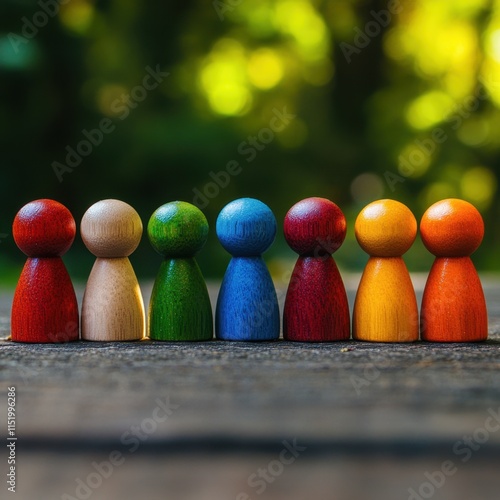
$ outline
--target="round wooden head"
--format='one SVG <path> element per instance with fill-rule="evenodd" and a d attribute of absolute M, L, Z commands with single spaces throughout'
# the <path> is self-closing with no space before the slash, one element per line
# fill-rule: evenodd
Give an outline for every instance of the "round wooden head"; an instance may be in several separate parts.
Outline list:
<path fill-rule="evenodd" d="M 276 233 L 276 220 L 270 208 L 262 202 L 258 200 L 250 198 L 242 198 L 233 201 L 224 207 L 221 211 L 217 219 L 216 226 L 216 233 L 224 249 L 234 256 L 258 256 L 265 252 L 273 243 Z"/>
<path fill-rule="evenodd" d="M 127 257 L 134 252 L 140 242 L 143 229 L 142 223 L 139 215 L 131 206 L 124 202 L 112 199 L 97 202 L 89 208 L 82 218 L 80 231 L 84 243 L 91 253 L 100 258 L 114 258 Z"/>
<path fill-rule="evenodd" d="M 420 225 L 421 236 L 424 244 L 431 253 L 439 257 L 458 257 L 471 255 L 481 244 L 484 234 L 484 223 L 479 211 L 471 204 L 461 199 L 445 199 L 434 204 L 424 213 Z"/>
<path fill-rule="evenodd" d="M 172 258 L 181 257 L 192 257 L 203 247 L 206 242 L 209 228 L 207 220 L 204 214 L 195 206 L 189 203 L 180 201 L 175 201 L 163 205 L 156 210 L 152 215 L 149 221 L 147 230 L 150 241 L 154 249 L 159 253 L 165 257 Z"/>
<path fill-rule="evenodd" d="M 289 246 L 300 255 L 309 255 L 318 257 L 322 255 L 334 253 L 342 244 L 346 235 L 346 219 L 340 208 L 334 203 L 324 198 L 312 197 L 300 201 L 291 207 L 284 219 L 284 235 Z"/>
<path fill-rule="evenodd" d="M 66 253 L 73 243 L 76 233 L 76 225 L 73 217 L 68 209 L 60 203 L 49 199 L 41 199 L 29 203 L 20 210 L 16 216 L 13 225 L 13 237 L 18 247 L 29 257 L 51 257 L 60 256 Z"/>
<path fill-rule="evenodd" d="M 417 222 L 412 212 L 403 204 L 395 200 L 383 199 L 369 204 L 359 214 L 355 223 L 355 236 L 362 249 L 371 256 L 380 257 L 400 257 L 409 249 L 415 240 L 417 232 Z"/>

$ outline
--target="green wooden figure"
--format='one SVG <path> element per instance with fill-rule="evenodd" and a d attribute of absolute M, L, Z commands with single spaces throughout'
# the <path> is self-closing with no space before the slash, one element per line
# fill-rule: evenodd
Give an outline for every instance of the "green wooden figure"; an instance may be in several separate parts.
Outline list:
<path fill-rule="evenodd" d="M 150 241 L 154 249 L 165 257 L 155 282 L 149 306 L 149 337 L 154 340 L 175 341 L 199 341 L 213 339 L 213 319 L 211 305 L 205 281 L 194 256 L 205 244 L 208 233 L 208 222 L 203 213 L 196 207 L 186 202 L 176 201 L 161 206 L 154 212 L 149 221 L 147 230 Z"/>

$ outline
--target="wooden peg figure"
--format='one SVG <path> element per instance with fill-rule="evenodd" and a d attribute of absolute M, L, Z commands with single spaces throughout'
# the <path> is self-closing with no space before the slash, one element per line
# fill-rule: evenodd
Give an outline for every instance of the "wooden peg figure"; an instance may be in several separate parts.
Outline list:
<path fill-rule="evenodd" d="M 93 341 L 122 341 L 141 340 L 145 335 L 145 312 L 140 287 L 128 256 L 134 252 L 140 242 L 143 229 L 140 217 L 131 206 L 121 201 L 111 199 L 98 202 L 90 207 L 84 215 L 81 224 L 81 235 L 85 245 L 97 258 L 90 274 L 85 291 L 82 307 L 82 339 Z"/>
<path fill-rule="evenodd" d="M 283 320 L 283 335 L 285 340 L 314 342 L 344 340 L 350 338 L 350 320 L 347 296 L 342 279 L 332 255 L 343 243 L 346 233 L 346 220 L 340 208 L 332 202 L 323 198 L 314 197 L 300 201 L 289 210 L 284 221 L 284 232 L 287 243 L 299 256 L 293 271 L 288 288 L 285 302 Z"/>
<path fill-rule="evenodd" d="M 261 256 L 270 246 L 274 240 L 276 232 L 276 220 L 270 208 L 259 200 L 248 198 L 235 200 L 224 207 L 217 218 L 216 227 L 217 235 L 224 249 L 231 254 L 232 258 L 226 271 L 218 296 L 216 312 L 216 337 L 223 340 L 256 341 L 275 340 L 279 338 L 280 328 L 280 321 L 278 303 L 275 288 L 268 270 Z"/>
<path fill-rule="evenodd" d="M 488 334 L 487 309 L 483 289 L 478 275 L 470 256 L 479 246 L 484 236 L 484 225 L 482 217 L 476 208 L 466 201 L 457 199 L 445 199 L 434 204 L 423 215 L 420 226 L 421 236 L 425 246 L 436 258 L 430 271 L 423 294 L 421 310 L 421 340 L 436 342 L 471 342 L 487 340 Z"/>
<path fill-rule="evenodd" d="M 355 235 L 361 247 L 370 257 L 364 271 L 357 291 L 353 313 L 353 339 L 377 342 L 412 342 L 418 340 L 418 312 L 415 291 L 402 255 L 408 251 L 416 238 L 417 228 L 416 219 L 410 210 L 403 204 L 394 200 L 384 199 L 369 204 L 360 212 L 355 223 Z"/>
<path fill-rule="evenodd" d="M 41 199 L 27 204 L 16 215 L 13 225 L 13 234 L 16 244 L 28 257 L 16 288 L 13 302 L 11 320 L 11 335 L 13 341 L 36 343 L 57 343 L 79 340 L 79 321 L 77 300 L 71 280 L 61 257 L 70 249 L 76 234 L 76 224 L 69 210 L 61 204 L 53 200 Z"/>
<path fill-rule="evenodd" d="M 149 337 L 154 340 L 175 341 L 201 341 L 213 339 L 213 319 L 211 305 L 205 281 L 194 256 L 206 243 L 208 232 L 208 223 L 203 213 L 196 207 L 186 202 L 176 201 L 161 206 L 152 214 L 148 226 L 148 235 L 153 248 L 164 257 L 154 285 L 149 307 Z"/>

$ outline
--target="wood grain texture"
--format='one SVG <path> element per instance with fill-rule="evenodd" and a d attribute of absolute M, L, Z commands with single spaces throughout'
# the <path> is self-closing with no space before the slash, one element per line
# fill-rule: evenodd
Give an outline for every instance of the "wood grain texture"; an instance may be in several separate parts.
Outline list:
<path fill-rule="evenodd" d="M 478 210 L 471 203 L 458 199 L 444 199 L 434 204 L 425 211 L 420 224 L 420 230 L 423 243 L 432 254 L 438 257 L 457 257 L 470 256 L 479 248 L 484 236 L 484 222 Z"/>
<path fill-rule="evenodd" d="M 279 339 L 280 320 L 278 303 L 275 288 L 268 270 L 261 256 L 267 250 L 274 240 L 276 232 L 276 220 L 271 210 L 261 201 L 250 198 L 243 198 L 234 201 L 225 206 L 217 218 L 216 229 L 217 235 L 223 247 L 233 256 L 226 271 L 218 296 L 216 311 L 216 338 L 224 340 L 258 341 Z"/>
<path fill-rule="evenodd" d="M 57 343 L 79 340 L 79 314 L 77 300 L 70 277 L 61 258 L 57 257 L 50 258 L 29 258 L 26 263 L 21 274 L 15 293 L 12 306 L 11 327 L 12 340 L 19 342 L 44 343 Z"/>
<path fill-rule="evenodd" d="M 20 342 L 58 343 L 79 340 L 79 320 L 77 300 L 71 280 L 60 256 L 67 252 L 74 240 L 76 233 L 76 224 L 69 210 L 61 204 L 52 200 L 43 199 L 34 201 L 24 206 L 16 215 L 13 225 L 13 235 L 17 245 L 29 258 L 24 267 L 17 285 L 12 306 L 11 321 L 12 340 Z"/>
<path fill-rule="evenodd" d="M 284 232 L 286 240 L 290 247 L 300 255 L 295 265 L 287 291 L 283 316 L 283 335 L 285 340 L 315 342 L 344 340 L 350 338 L 350 318 L 346 291 L 340 274 L 331 254 L 339 248 L 343 242 L 346 234 L 346 220 L 340 208 L 328 199 L 313 197 L 298 202 L 286 214 L 284 222 Z"/>
<path fill-rule="evenodd" d="M 377 342 L 412 342 L 418 340 L 419 332 L 419 318 L 416 297 L 407 267 L 401 257 L 370 257 L 366 266 L 358 287 L 353 312 L 353 338 L 357 340 Z"/>
<path fill-rule="evenodd" d="M 194 256 L 205 244 L 208 233 L 208 223 L 203 213 L 195 206 L 185 202 L 175 201 L 162 206 L 153 213 L 148 224 L 148 235 L 152 245 L 165 259 L 156 278 L 149 306 L 149 337 L 154 340 L 175 341 L 200 341 L 213 339 L 213 320 L 211 304 L 204 278 Z"/>
<path fill-rule="evenodd" d="M 145 335 L 145 310 L 139 284 L 131 264 L 127 257 L 109 259 L 105 258 L 97 258 L 95 262 L 86 285 L 82 306 L 82 339 L 92 341 L 122 341 L 141 340 Z"/>
<path fill-rule="evenodd" d="M 222 209 L 216 221 L 216 233 L 221 244 L 227 252 L 236 257 L 252 257 L 261 255 L 269 248 L 274 241 L 276 234 L 276 219 L 270 208 L 261 201 L 250 198 L 243 198 L 232 201 Z"/>
<path fill-rule="evenodd" d="M 469 257 L 457 257 L 453 258 L 436 258 L 430 271 L 422 299 L 421 314 L 421 340 L 436 342 L 473 342 L 486 340 L 488 336 L 488 325 L 486 303 L 481 283 L 476 271 L 474 265 Z"/>
<path fill-rule="evenodd" d="M 217 301 L 215 330 L 217 338 L 221 340 L 248 341 L 260 341 L 275 340 L 279 338 L 280 330 L 280 316 L 276 292 L 269 272 L 262 258 L 258 257 L 233 257 L 230 262 L 221 285 Z"/>
<path fill-rule="evenodd" d="M 139 340 L 145 336 L 145 311 L 138 281 L 128 257 L 138 246 L 142 233 L 142 223 L 138 214 L 130 205 L 118 200 L 102 200 L 89 208 L 83 217 L 81 225 L 81 235 L 86 246 L 97 258 L 88 280 L 82 305 L 82 339 L 96 341 L 116 341 Z"/>
<path fill-rule="evenodd" d="M 153 288 L 149 308 L 149 337 L 154 340 L 175 341 L 201 341 L 213 339 L 213 320 L 211 306 L 207 288 L 200 269 L 194 258 L 178 258 L 176 259 L 167 259 L 162 263 Z"/>
<path fill-rule="evenodd" d="M 322 258 L 306 257 L 299 257 L 294 268 L 288 288 L 285 302 L 283 318 L 283 335 L 285 340 L 296 341 L 319 342 L 342 340 L 350 339 L 350 320 L 347 296 L 339 271 L 332 257 Z"/>
<path fill-rule="evenodd" d="M 122 201 L 113 199 L 98 201 L 88 209 L 82 218 L 80 231 L 82 239 L 88 250 L 97 257 L 105 258 L 128 257 L 135 251 L 140 242 L 143 230 L 143 226 L 140 217 L 133 207 Z"/>
<path fill-rule="evenodd" d="M 62 256 L 69 250 L 73 243 L 76 235 L 76 223 L 70 211 L 63 205 L 57 201 L 46 199 L 40 199 L 26 204 L 17 214 L 13 223 L 13 236 L 18 247 L 29 257 L 49 257 Z"/>
<path fill-rule="evenodd" d="M 419 332 L 418 312 L 415 291 L 402 256 L 411 246 L 416 238 L 417 224 L 414 215 L 405 205 L 394 200 L 384 199 L 369 204 L 359 214 L 355 223 L 355 235 L 360 245 L 370 256 L 362 276 L 357 292 L 353 312 L 353 339 L 376 342 L 412 342 L 418 340 Z"/>
<path fill-rule="evenodd" d="M 412 212 L 403 204 L 397 201 L 389 199 L 382 199 L 369 204 L 359 213 L 355 223 L 355 236 L 362 249 L 371 256 L 384 257 L 400 257 L 409 250 L 416 238 L 417 230 L 417 222 Z"/>
<path fill-rule="evenodd" d="M 435 342 L 472 342 L 486 340 L 488 335 L 488 324 L 486 304 L 483 289 L 476 270 L 469 256 L 479 247 L 484 235 L 484 225 L 481 215 L 474 206 L 464 200 L 454 199 L 446 199 L 432 205 L 423 215 L 420 226 L 423 242 L 427 249 L 436 256 L 428 277 L 424 291 L 421 310 L 421 335 L 423 340 Z"/>

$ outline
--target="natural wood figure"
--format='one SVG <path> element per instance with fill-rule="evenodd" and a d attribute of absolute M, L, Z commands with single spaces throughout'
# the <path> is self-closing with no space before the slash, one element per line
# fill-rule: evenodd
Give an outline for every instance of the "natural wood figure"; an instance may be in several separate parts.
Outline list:
<path fill-rule="evenodd" d="M 76 224 L 69 210 L 61 204 L 53 200 L 41 199 L 25 205 L 16 215 L 13 226 L 13 234 L 16 244 L 28 257 L 16 288 L 13 303 L 11 320 L 12 340 L 19 342 L 58 343 L 79 340 L 79 326 L 78 305 L 72 282 L 61 258 L 70 248 L 76 235 Z"/>
<path fill-rule="evenodd" d="M 211 305 L 205 281 L 194 256 L 206 243 L 208 232 L 208 222 L 203 213 L 196 207 L 186 202 L 176 201 L 161 206 L 152 214 L 148 226 L 148 233 L 150 241 L 155 250 L 164 257 L 154 285 L 149 307 L 149 337 L 154 340 L 175 341 L 199 341 L 213 339 L 213 319 Z"/>
<path fill-rule="evenodd" d="M 216 338 L 224 340 L 249 341 L 275 340 L 279 338 L 280 328 L 280 320 L 278 303 L 275 288 L 269 272 L 261 256 L 273 243 L 276 232 L 276 220 L 270 208 L 259 200 L 248 198 L 241 198 L 233 201 L 224 207 L 217 218 L 216 227 L 217 236 L 225 250 L 231 254 L 232 258 L 225 273 L 218 295 L 216 313 Z"/>
<path fill-rule="evenodd" d="M 284 232 L 287 243 L 299 256 L 293 271 L 287 291 L 283 319 L 283 335 L 285 340 L 315 342 L 345 340 L 350 337 L 350 322 L 348 300 L 342 279 L 332 255 L 343 243 L 346 233 L 346 219 L 339 207 L 327 199 L 315 197 L 300 201 L 289 210 L 284 221 Z"/>
<path fill-rule="evenodd" d="M 355 223 L 355 235 L 362 249 L 371 256 L 364 270 L 357 292 L 353 312 L 353 339 L 377 342 L 412 342 L 418 340 L 419 331 L 418 324 L 418 312 L 415 291 L 402 256 L 411 246 L 416 238 L 417 228 L 416 219 L 410 210 L 400 202 L 384 199 L 369 204 L 360 212 Z"/>
<path fill-rule="evenodd" d="M 141 340 L 145 335 L 145 312 L 140 287 L 128 256 L 134 252 L 140 242 L 143 228 L 140 217 L 130 205 L 118 200 L 103 200 L 90 207 L 83 217 L 81 224 L 81 236 L 86 246 L 97 258 L 90 274 L 85 291 L 82 307 L 82 339 L 94 341 L 120 341 Z"/>
<path fill-rule="evenodd" d="M 457 199 L 445 199 L 434 204 L 423 215 L 420 226 L 421 235 L 425 246 L 436 258 L 430 271 L 424 291 L 421 310 L 421 339 L 436 342 L 473 342 L 488 339 L 488 325 L 486 304 L 482 286 L 478 275 L 470 256 L 480 245 L 484 235 L 484 225 L 482 217 L 476 208 L 466 201 Z"/>

